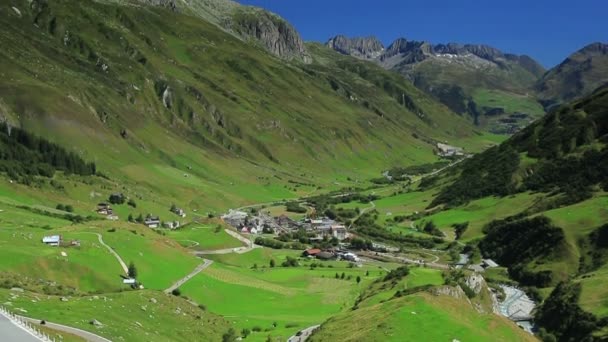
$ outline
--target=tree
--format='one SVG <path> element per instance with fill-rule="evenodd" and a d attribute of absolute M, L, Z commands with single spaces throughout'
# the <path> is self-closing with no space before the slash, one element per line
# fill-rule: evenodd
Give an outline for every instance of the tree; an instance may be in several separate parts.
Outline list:
<path fill-rule="evenodd" d="M 125 201 L 125 197 L 122 193 L 119 193 L 115 194 L 111 194 L 108 199 L 111 204 L 114 204 L 119 205 L 124 203 Z"/>
<path fill-rule="evenodd" d="M 230 328 L 222 337 L 222 342 L 232 342 L 236 341 L 237 338 L 235 330 L 232 328 Z"/>
<path fill-rule="evenodd" d="M 335 274 L 335 279 L 339 279 L 340 277 L 338 273 Z"/>
<path fill-rule="evenodd" d="M 241 336 L 246 339 L 249 334 L 250 336 L 251 330 L 247 328 L 243 328 L 241 332 Z"/>
<path fill-rule="evenodd" d="M 132 207 L 134 208 L 138 207 L 137 206 L 136 202 L 132 199 L 129 199 L 128 203 L 127 204 Z"/>
<path fill-rule="evenodd" d="M 170 210 L 171 212 L 175 212 L 177 209 L 176 205 L 174 204 L 172 204 Z"/>
<path fill-rule="evenodd" d="M 269 266 L 272 268 L 274 268 L 276 264 L 274 259 L 271 259 L 269 263 Z"/>
<path fill-rule="evenodd" d="M 344 271 L 341 275 L 341 279 L 345 279 L 345 274 Z"/>
<path fill-rule="evenodd" d="M 361 281 L 361 277 L 359 276 L 357 276 L 356 279 L 357 284 L 359 284 Z"/>
<path fill-rule="evenodd" d="M 57 204 L 56 209 L 61 211 L 65 211 L 65 206 L 62 204 Z"/>
<path fill-rule="evenodd" d="M 131 278 L 136 279 L 137 277 L 137 271 L 136 267 L 133 262 L 130 262 L 129 266 L 128 267 L 128 276 Z"/>
<path fill-rule="evenodd" d="M 138 217 L 136 218 L 136 222 L 141 223 L 145 222 L 144 221 L 143 215 L 140 213 Z"/>
<path fill-rule="evenodd" d="M 255 264 L 252 266 L 252 269 L 257 270 L 258 268 L 258 267 L 257 263 L 253 263 Z"/>
<path fill-rule="evenodd" d="M 369 276 L 369 270 L 367 270 L 365 274 L 365 276 Z"/>
<path fill-rule="evenodd" d="M 129 214 L 128 218 L 128 222 L 134 222 L 134 218 L 132 214 Z"/>
<path fill-rule="evenodd" d="M 74 210 L 73 206 L 71 205 L 65 205 L 65 211 L 72 213 Z"/>
<path fill-rule="evenodd" d="M 455 239 L 458 240 L 459 240 L 467 229 L 469 224 L 469 222 L 463 222 L 465 223 L 461 223 L 453 224 L 452 227 L 454 228 L 455 232 Z"/>
<path fill-rule="evenodd" d="M 179 296 L 181 295 L 181 291 L 180 288 L 177 288 L 173 289 L 171 293 L 173 293 L 171 294 L 175 296 Z"/>

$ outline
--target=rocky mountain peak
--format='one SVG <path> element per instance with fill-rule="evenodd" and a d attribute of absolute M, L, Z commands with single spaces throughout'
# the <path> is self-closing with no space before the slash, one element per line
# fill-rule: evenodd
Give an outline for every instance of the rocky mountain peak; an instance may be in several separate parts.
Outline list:
<path fill-rule="evenodd" d="M 329 47 L 343 54 L 365 59 L 376 59 L 384 50 L 384 46 L 377 38 L 372 36 L 364 37 L 359 37 L 349 38 L 343 35 L 338 35 L 328 40 L 326 44 Z"/>
<path fill-rule="evenodd" d="M 216 25 L 242 39 L 253 39 L 269 52 L 281 58 L 289 60 L 295 59 L 309 64 L 312 59 L 307 51 L 303 41 L 295 28 L 282 18 L 275 14 L 260 8 L 241 5 L 234 1 L 227 0 L 137 0 L 147 5 L 167 8 L 171 10 L 194 15 Z M 120 2 L 125 0 L 107 0 Z"/>
<path fill-rule="evenodd" d="M 236 11 L 227 27 L 241 36 L 250 37 L 256 40 L 267 50 L 275 55 L 285 59 L 298 59 L 309 64 L 312 60 L 305 47 L 304 43 L 296 29 L 290 24 L 279 16 L 265 10 L 254 8 L 243 8 Z"/>

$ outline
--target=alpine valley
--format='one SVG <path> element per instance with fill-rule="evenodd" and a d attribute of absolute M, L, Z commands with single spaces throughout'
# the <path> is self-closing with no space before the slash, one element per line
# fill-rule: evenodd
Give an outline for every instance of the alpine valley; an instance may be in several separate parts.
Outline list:
<path fill-rule="evenodd" d="M 437 44 L 399 38 L 386 47 L 378 38 L 335 36 L 324 43 L 304 41 L 295 26 L 273 12 L 227 0 L 0 0 L 0 341 L 562 341 L 604 341 L 608 339 L 608 167 L 608 43 L 592 42 L 548 70 L 530 56 L 513 54 L 485 45 L 458 43 Z"/>

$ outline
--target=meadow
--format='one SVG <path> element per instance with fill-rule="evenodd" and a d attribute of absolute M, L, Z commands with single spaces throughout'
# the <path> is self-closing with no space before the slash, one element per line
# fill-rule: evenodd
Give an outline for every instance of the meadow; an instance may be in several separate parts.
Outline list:
<path fill-rule="evenodd" d="M 187 302 L 181 298 L 153 291 L 129 291 L 82 297 L 68 297 L 68 301 L 61 301 L 59 296 L 42 296 L 32 292 L 17 293 L 0 288 L 0 300 L 11 303 L 11 308 L 25 315 L 86 330 L 115 341 L 123 340 L 130 341 L 193 341 L 197 340 L 216 341 L 221 340 L 221 336 L 229 329 L 229 323 L 224 319 L 212 313 L 207 312 Z M 92 319 L 100 322 L 102 326 L 94 326 L 90 323 Z"/>
<path fill-rule="evenodd" d="M 234 323 L 238 329 L 249 329 L 255 331 L 247 338 L 254 341 L 265 340 L 269 334 L 274 338 L 285 339 L 301 329 L 320 323 L 332 315 L 350 307 L 360 291 L 372 281 L 386 273 L 379 263 L 366 264 L 362 267 L 350 267 L 349 263 L 336 261 L 324 262 L 301 259 L 299 267 L 282 267 L 281 264 L 287 256 L 297 257 L 301 251 L 256 249 L 247 253 L 210 256 L 216 263 L 181 287 L 182 294 L 204 305 L 211 311 L 222 315 Z M 270 260 L 275 260 L 277 267 L 270 268 Z M 312 262 L 324 267 L 311 267 Z M 361 277 L 361 281 L 358 285 L 356 280 L 357 276 Z M 390 264 L 383 267 L 396 267 Z M 342 272 L 346 278 L 341 279 Z"/>
<path fill-rule="evenodd" d="M 224 226 L 218 223 L 216 224 L 204 224 L 192 223 L 175 230 L 167 231 L 166 236 L 176 241 L 181 245 L 190 249 L 197 250 L 214 250 L 230 248 L 243 247 L 242 243 L 224 231 Z"/>

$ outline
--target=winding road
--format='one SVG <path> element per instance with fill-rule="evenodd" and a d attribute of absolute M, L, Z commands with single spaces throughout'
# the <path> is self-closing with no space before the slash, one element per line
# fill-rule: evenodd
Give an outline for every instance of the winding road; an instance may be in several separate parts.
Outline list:
<path fill-rule="evenodd" d="M 35 335 L 35 334 L 19 324 L 16 321 L 0 310 L 0 341 L 8 341 L 31 342 L 39 342 L 44 340 L 40 338 Z"/>
<path fill-rule="evenodd" d="M 112 342 L 112 341 L 87 331 L 60 324 L 45 321 L 45 326 L 54 330 L 63 332 L 78 336 L 90 342 Z M 22 316 L 18 316 L 26 320 L 34 325 L 40 324 L 41 320 Z"/>

